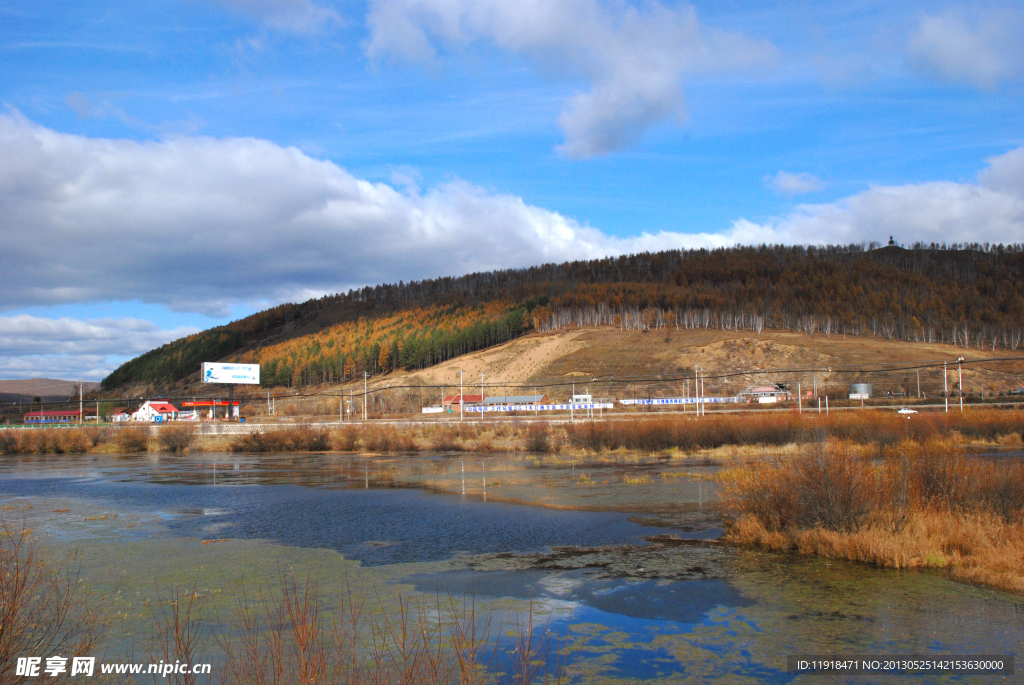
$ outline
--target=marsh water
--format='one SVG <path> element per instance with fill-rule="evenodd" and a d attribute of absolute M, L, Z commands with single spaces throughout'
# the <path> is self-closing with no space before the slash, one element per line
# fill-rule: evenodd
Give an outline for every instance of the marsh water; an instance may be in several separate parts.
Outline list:
<path fill-rule="evenodd" d="M 150 454 L 22 457 L 0 461 L 0 503 L 6 521 L 24 521 L 54 549 L 78 549 L 87 583 L 108 589 L 123 611 L 122 640 L 143 629 L 146 598 L 172 587 L 199 587 L 214 613 L 229 610 L 241 587 L 272 583 L 283 567 L 315 579 L 324 592 L 354 584 L 363 592 L 475 598 L 479 608 L 508 620 L 532 609 L 553 633 L 570 636 L 576 658 L 574 681 L 622 683 L 647 682 L 1014 682 L 1014 676 L 807 676 L 786 672 L 788 655 L 1019 655 L 1024 644 L 1024 600 L 1015 595 L 955 582 L 937 572 L 897 572 L 801 556 L 737 549 L 718 542 L 722 526 L 716 506 L 715 465 L 698 459 L 590 460 L 514 455 L 371 457 L 335 455 L 242 456 L 219 454 L 184 456 Z"/>

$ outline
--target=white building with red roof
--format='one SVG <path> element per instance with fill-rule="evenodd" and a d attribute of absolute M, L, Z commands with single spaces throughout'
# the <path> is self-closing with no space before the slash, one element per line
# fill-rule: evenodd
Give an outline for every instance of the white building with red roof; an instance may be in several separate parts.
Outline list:
<path fill-rule="evenodd" d="M 176 407 L 168 402 L 161 400 L 152 400 L 146 402 L 136 411 L 131 416 L 132 421 L 143 422 L 164 422 L 175 419 L 179 411 Z"/>

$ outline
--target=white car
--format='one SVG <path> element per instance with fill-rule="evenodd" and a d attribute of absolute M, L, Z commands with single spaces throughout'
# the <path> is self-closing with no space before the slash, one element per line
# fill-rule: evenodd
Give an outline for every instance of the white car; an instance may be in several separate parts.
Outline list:
<path fill-rule="evenodd" d="M 902 408 L 898 410 L 899 415 L 900 414 L 909 415 L 918 413 L 917 411 L 912 409 L 906 408 Z"/>

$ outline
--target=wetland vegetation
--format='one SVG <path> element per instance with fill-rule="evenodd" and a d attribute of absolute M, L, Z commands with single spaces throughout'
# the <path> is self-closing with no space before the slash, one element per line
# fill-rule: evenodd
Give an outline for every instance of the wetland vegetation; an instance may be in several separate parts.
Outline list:
<path fill-rule="evenodd" d="M 490 421 L 417 425 L 327 426 L 307 422 L 243 436 L 135 432 L 134 452 L 120 430 L 80 429 L 84 452 L 50 448 L 66 430 L 12 431 L 3 435 L 0 486 L 3 518 L 32 530 L 30 537 L 7 534 L 6 546 L 21 539 L 67 579 L 78 573 L 97 653 L 139 661 L 201 651 L 215 664 L 215 683 L 297 682 L 289 673 L 317 682 L 569 682 L 792 682 L 780 655 L 835 650 L 1011 654 L 1022 644 L 1024 472 L 1020 457 L 1021 411 L 973 410 L 905 418 L 879 412 L 815 415 L 673 417 L 567 424 Z"/>

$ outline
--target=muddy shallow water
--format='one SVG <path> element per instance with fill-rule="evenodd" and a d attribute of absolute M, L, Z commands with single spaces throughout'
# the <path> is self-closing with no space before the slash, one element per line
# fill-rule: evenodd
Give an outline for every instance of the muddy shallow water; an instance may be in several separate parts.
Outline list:
<path fill-rule="evenodd" d="M 125 612 L 118 639 L 123 642 L 144 629 L 144 600 L 159 589 L 196 583 L 214 612 L 230 608 L 240 586 L 271 582 L 284 566 L 316 578 L 325 592 L 352 583 L 371 593 L 405 592 L 475 597 L 481 608 L 507 618 L 532 607 L 553 631 L 569 631 L 578 657 L 577 682 L 824 682 L 825 677 L 787 674 L 786 655 L 1019 654 L 1024 643 L 1024 602 L 1020 597 L 950 581 L 941 574 L 885 571 L 851 564 L 732 548 L 720 543 L 713 464 L 683 459 L 573 461 L 555 456 L 539 458 L 516 455 L 382 457 L 298 455 L 267 457 L 203 454 L 185 457 L 153 455 L 24 457 L 0 461 L 0 503 L 6 520 L 23 520 L 54 547 L 80 549 L 88 583 L 111 590 Z M 829 682 L 1014 682 L 1013 676 L 832 676 Z"/>

